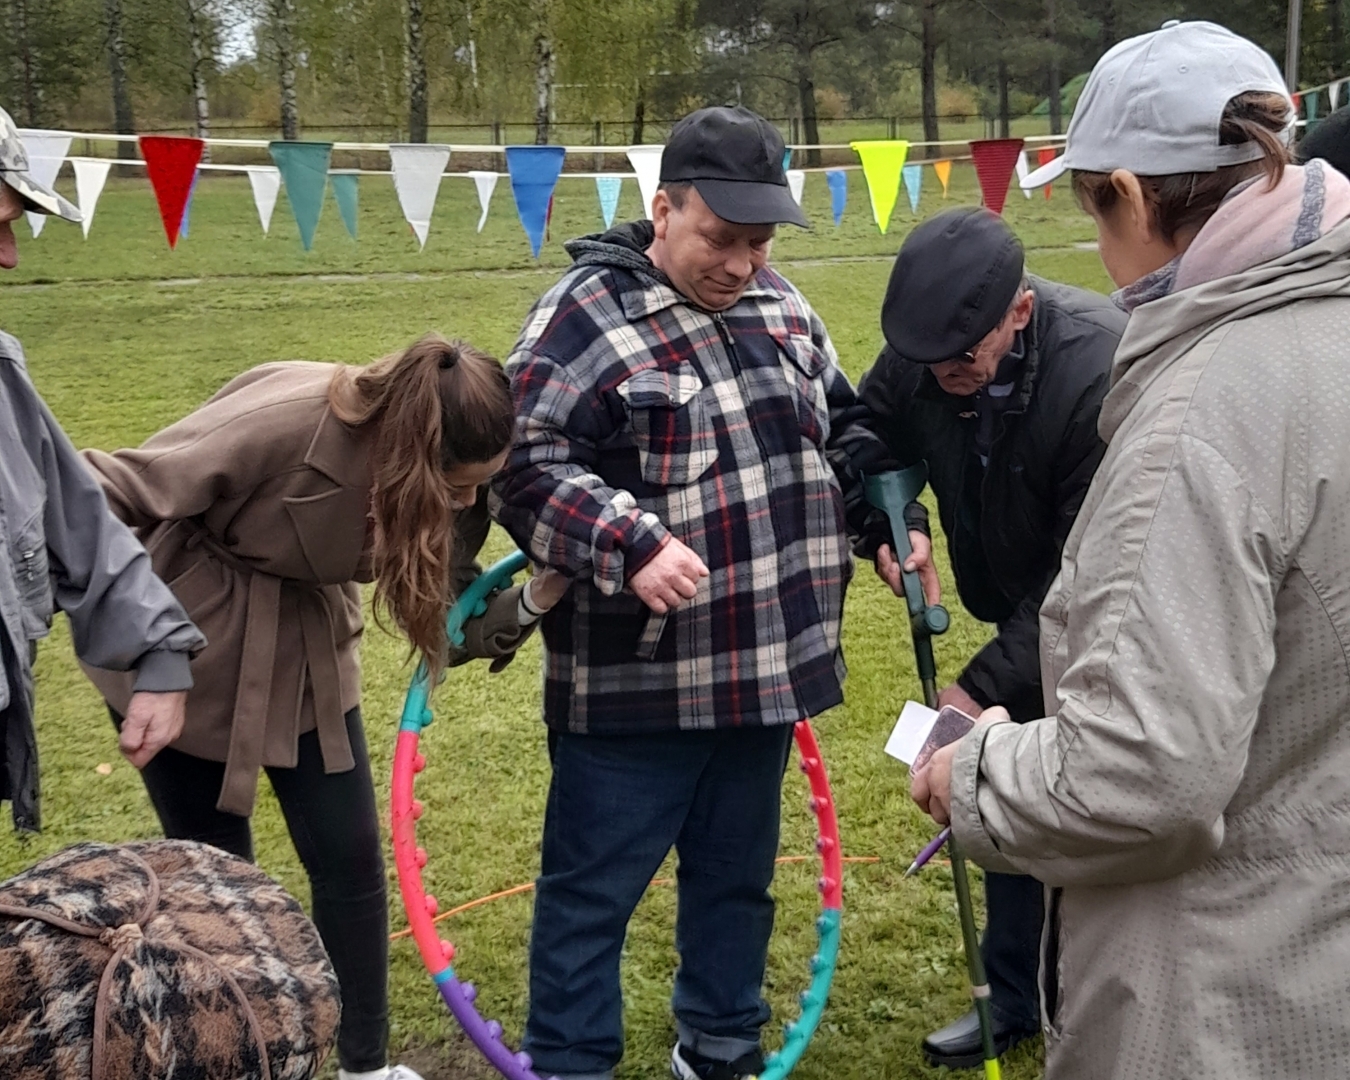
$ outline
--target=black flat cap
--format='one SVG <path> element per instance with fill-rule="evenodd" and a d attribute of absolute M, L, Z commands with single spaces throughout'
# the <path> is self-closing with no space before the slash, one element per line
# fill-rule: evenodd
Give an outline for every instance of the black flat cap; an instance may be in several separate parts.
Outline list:
<path fill-rule="evenodd" d="M 710 209 L 723 220 L 738 224 L 765 224 L 790 223 L 809 229 L 809 221 L 791 195 L 783 162 L 785 143 L 777 128 L 744 106 L 703 108 L 683 118 L 673 126 L 663 151 L 659 177 L 662 182 L 691 182 Z"/>
<path fill-rule="evenodd" d="M 919 224 L 907 237 L 894 264 L 884 299 L 881 320 L 885 341 L 903 358 L 924 364 L 941 363 L 970 350 L 1001 321 L 1015 296 L 1024 272 L 1023 246 L 1002 217 L 984 208 L 964 207 L 944 211 Z"/>

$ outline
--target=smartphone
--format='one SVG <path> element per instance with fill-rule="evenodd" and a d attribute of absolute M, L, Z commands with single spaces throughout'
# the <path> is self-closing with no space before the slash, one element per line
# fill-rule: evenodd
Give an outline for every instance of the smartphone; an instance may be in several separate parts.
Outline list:
<path fill-rule="evenodd" d="M 945 706 L 938 712 L 927 737 L 911 764 L 911 775 L 921 771 L 935 752 L 942 747 L 960 739 L 975 726 L 975 720 L 954 706 Z"/>

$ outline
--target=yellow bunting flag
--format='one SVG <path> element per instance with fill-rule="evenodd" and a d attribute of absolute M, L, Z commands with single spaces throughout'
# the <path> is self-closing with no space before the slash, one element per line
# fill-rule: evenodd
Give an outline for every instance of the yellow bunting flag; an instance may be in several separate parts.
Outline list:
<path fill-rule="evenodd" d="M 933 162 L 933 167 L 943 189 L 943 199 L 947 198 L 952 165 L 951 160 L 941 159 Z"/>
<path fill-rule="evenodd" d="M 882 140 L 878 141 L 860 141 L 851 143 L 851 147 L 858 153 L 868 187 L 875 220 L 881 232 L 886 233 L 891 215 L 898 196 L 902 170 L 906 160 L 909 145 L 906 140 Z"/>

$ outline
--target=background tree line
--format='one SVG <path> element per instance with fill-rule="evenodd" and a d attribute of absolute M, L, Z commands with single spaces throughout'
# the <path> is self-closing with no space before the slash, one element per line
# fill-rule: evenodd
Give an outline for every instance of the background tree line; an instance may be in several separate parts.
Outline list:
<path fill-rule="evenodd" d="M 623 121 L 625 141 L 651 140 L 650 122 L 710 102 L 743 102 L 765 114 L 799 120 L 801 142 L 819 143 L 821 120 L 873 115 L 921 118 L 925 138 L 938 139 L 946 117 L 979 115 L 1006 132 L 1014 117 L 1042 109 L 1049 131 L 1062 131 L 1078 78 L 1116 41 L 1172 18 L 1215 18 L 1284 58 L 1285 4 L 1276 0 L 756 0 L 0 0 L 0 99 L 23 126 L 86 125 L 123 131 L 189 128 L 205 136 L 213 123 L 274 129 L 292 139 L 308 128 L 369 127 L 415 141 L 426 140 L 429 124 L 533 120 L 536 142 L 549 142 L 557 122 Z M 1301 67 L 1307 85 L 1347 73 L 1345 0 L 1308 0 L 1304 10 Z"/>

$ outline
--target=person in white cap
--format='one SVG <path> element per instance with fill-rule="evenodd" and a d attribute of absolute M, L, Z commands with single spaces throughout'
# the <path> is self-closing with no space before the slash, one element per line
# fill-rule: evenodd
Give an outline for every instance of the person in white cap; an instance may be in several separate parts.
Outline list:
<path fill-rule="evenodd" d="M 1027 873 L 1049 885 L 1042 984 L 1048 1080 L 1241 1080 L 1340 1077 L 1350 1048 L 1350 723 L 1350 181 L 1321 161 L 1289 163 L 1293 107 L 1274 62 L 1255 45 L 1209 22 L 1172 24 L 1112 48 L 1092 71 L 1068 132 L 1066 154 L 1024 181 L 1031 188 L 1071 169 L 1075 194 L 1097 225 L 1102 259 L 1130 316 L 1098 424 L 1109 445 L 1065 547 L 1061 575 L 1042 607 L 1042 662 L 1050 716 L 1017 726 L 995 707 L 966 738 L 938 753 L 914 781 L 914 797 L 986 868 Z"/>
<path fill-rule="evenodd" d="M 171 592 L 154 573 L 144 548 L 110 512 L 101 490 L 30 381 L 20 342 L 0 331 L 0 661 L 0 799 L 10 799 L 16 829 L 36 832 L 40 825 L 32 663 L 37 641 L 47 634 L 55 609 L 67 613 L 77 654 L 88 663 L 135 674 L 134 691 L 120 739 L 122 751 L 139 769 L 178 736 L 184 723 L 186 694 L 193 684 L 188 661 L 206 642 Z M 23 144 L 10 116 L 0 109 L 0 268 L 13 269 L 19 260 L 12 224 L 26 211 L 80 221 L 79 209 L 31 177 Z"/>

